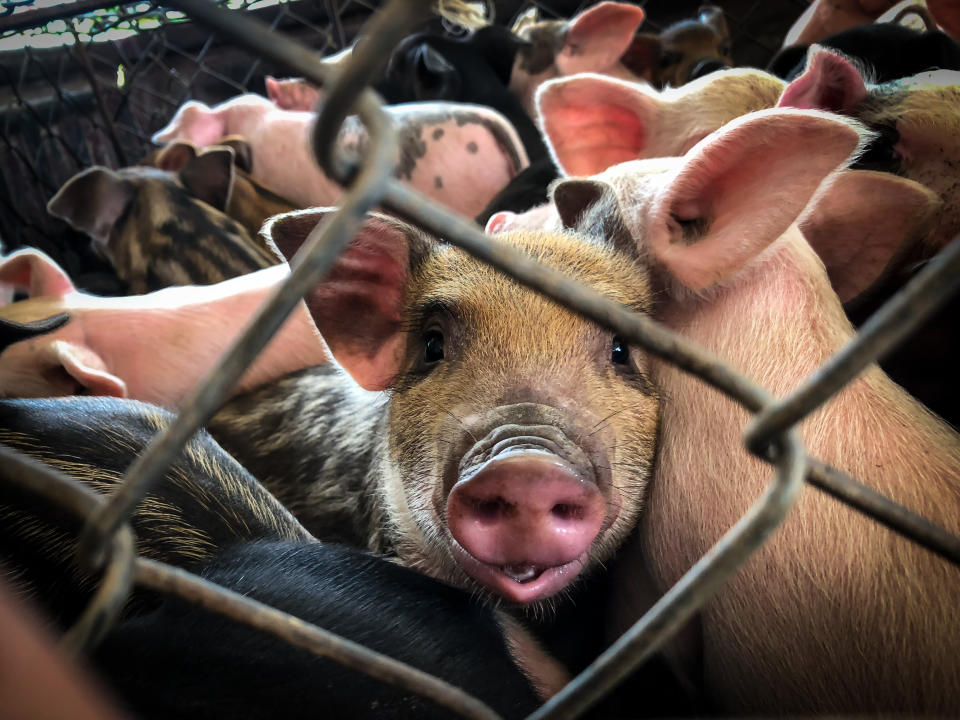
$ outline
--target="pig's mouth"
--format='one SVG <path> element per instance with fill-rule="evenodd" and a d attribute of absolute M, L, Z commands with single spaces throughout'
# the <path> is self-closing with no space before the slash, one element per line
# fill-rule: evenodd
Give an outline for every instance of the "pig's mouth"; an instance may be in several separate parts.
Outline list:
<path fill-rule="evenodd" d="M 570 585 L 588 562 L 588 552 L 569 562 L 553 566 L 522 562 L 503 565 L 496 565 L 479 560 L 468 552 L 458 543 L 454 542 L 453 549 L 459 564 L 473 579 L 491 591 L 509 601 L 519 604 L 528 604 L 543 600 L 561 591 Z"/>

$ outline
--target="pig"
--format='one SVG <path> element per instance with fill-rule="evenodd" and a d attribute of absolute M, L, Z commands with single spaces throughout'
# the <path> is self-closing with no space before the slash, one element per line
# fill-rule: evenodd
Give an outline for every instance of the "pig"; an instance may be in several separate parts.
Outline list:
<path fill-rule="evenodd" d="M 483 208 L 492 197 L 529 163 L 518 134 L 501 114 L 481 106 L 451 103 L 411 103 L 387 109 L 398 125 L 400 150 L 395 176 L 444 206 L 472 217 Z M 185 140 L 201 148 L 217 143 L 223 136 L 238 135 L 248 140 L 252 149 L 252 177 L 300 207 L 335 205 L 343 191 L 340 185 L 326 176 L 318 167 L 310 145 L 315 113 L 280 110 L 263 96 L 247 93 L 213 107 L 192 100 L 180 108 L 169 124 L 152 137 L 157 144 Z M 360 152 L 367 143 L 366 129 L 355 115 L 345 120 L 336 143 Z"/>
<path fill-rule="evenodd" d="M 397 555 L 401 562 L 436 578 L 536 612 L 608 558 L 637 518 L 655 447 L 658 399 L 655 387 L 644 381 L 645 358 L 615 337 L 551 304 L 449 245 L 435 244 L 398 220 L 376 215 L 366 222 L 348 250 L 308 299 L 308 305 L 336 362 L 301 373 L 299 381 L 309 382 L 313 395 L 285 392 L 270 413 L 251 417 L 241 398 L 209 424 L 226 447 L 247 446 L 245 463 L 259 472 L 273 453 L 295 466 L 317 462 L 321 473 L 280 473 L 262 480 L 320 537 L 341 525 L 360 547 Z M 514 246 L 581 279 L 597 283 L 605 294 L 641 312 L 647 302 L 642 268 L 632 254 L 621 255 L 614 240 L 553 233 L 530 233 L 507 237 Z M 318 210 L 276 217 L 269 226 L 271 237 L 284 255 L 292 254 L 323 214 Z M 305 416 L 311 431 L 291 456 L 281 428 L 302 427 Z M 257 452 L 264 456 L 258 463 L 246 459 Z M 278 438 L 276 443 L 263 442 L 265 433 Z M 257 390 L 245 397 L 256 405 Z"/>
<path fill-rule="evenodd" d="M 510 89 L 518 98 L 530 117 L 536 117 L 534 97 L 539 86 L 549 79 L 585 72 L 601 73 L 634 80 L 639 79 L 621 61 L 645 16 L 643 8 L 628 3 L 602 2 L 586 9 L 570 21 L 548 20 L 528 24 L 518 30 L 518 35 L 529 44 L 519 52 L 510 72 Z"/>
<path fill-rule="evenodd" d="M 826 48 L 810 54 L 805 72 L 786 87 L 778 103 L 782 107 L 817 108 L 855 117 L 878 133 L 878 138 L 861 160 L 859 166 L 891 172 L 924 184 L 940 196 L 942 205 L 937 221 L 910 260 L 917 262 L 930 258 L 960 231 L 960 179 L 956 167 L 960 159 L 960 72 L 943 70 L 924 73 L 895 82 L 873 86 L 866 83 L 857 69 L 844 57 Z"/>
<path fill-rule="evenodd" d="M 871 23 L 894 5 L 896 0 L 813 0 L 810 5 L 793 24 L 784 37 L 783 46 L 813 44 L 826 37 L 855 26 Z"/>
<path fill-rule="evenodd" d="M 226 137 L 210 149 L 220 157 L 219 148 L 228 147 L 233 150 L 234 167 L 232 173 L 223 171 L 222 164 L 210 163 L 196 167 L 190 176 L 191 184 L 187 189 L 197 186 L 204 187 L 211 185 L 222 187 L 220 192 L 228 198 L 222 210 L 229 216 L 241 224 L 254 242 L 262 247 L 259 234 L 266 219 L 275 215 L 301 209 L 256 181 L 250 174 L 252 167 L 252 150 L 247 142 L 237 137 Z M 187 142 L 174 142 L 140 160 L 141 165 L 153 166 L 170 172 L 179 172 L 186 166 L 196 165 L 195 158 L 210 151 L 202 152 Z"/>
<path fill-rule="evenodd" d="M 188 443 L 166 474 L 136 509 L 131 519 L 139 555 L 189 569 L 210 560 L 235 543 L 257 540 L 309 543 L 316 541 L 287 510 L 205 432 L 199 432 Z M 0 399 L 0 444 L 26 454 L 68 474 L 100 493 L 110 494 L 138 453 L 174 419 L 171 414 L 155 406 L 119 398 Z M 33 598 L 60 630 L 68 628 L 87 604 L 98 580 L 76 563 L 76 544 L 82 521 L 5 482 L 0 484 L 0 516 L 4 528 L 0 541 L 3 575 L 21 594 Z M 156 605 L 156 600 L 139 593 L 125 611 L 134 615 Z"/>
<path fill-rule="evenodd" d="M 589 216 L 617 213 L 650 261 L 659 300 L 653 316 L 703 346 L 778 397 L 792 391 L 854 335 L 821 262 L 794 223 L 825 177 L 858 153 L 866 131 L 849 120 L 814 112 L 767 110 L 733 120 L 682 157 L 626 162 L 604 169 L 604 156 L 569 145 L 557 157 L 594 177 L 561 181 L 555 197 L 596 198 Z M 959 569 L 824 495 L 806 488 L 781 528 L 701 609 L 674 650 L 720 712 L 737 714 L 880 713 L 950 714 L 960 703 L 960 618 L 954 608 L 960 585 Z M 663 400 L 661 442 L 649 499 L 636 536 L 616 559 L 617 588 L 612 611 L 620 631 L 646 608 L 645 588 L 631 582 L 644 568 L 651 573 L 655 595 L 672 586 L 760 496 L 773 471 L 743 450 L 741 434 L 749 415 L 729 398 L 702 386 L 665 361 L 650 360 Z M 806 451 L 956 534 L 960 528 L 960 436 L 872 366 L 799 425 Z M 874 205 L 874 224 L 895 219 L 882 198 Z M 575 219 L 583 210 L 558 205 L 558 216 Z M 870 196 L 850 194 L 847 202 L 873 202 Z"/>
<path fill-rule="evenodd" d="M 0 259 L 0 286 L 29 289 L 29 299 L 0 307 L 2 322 L 24 328 L 0 347 L 0 396 L 41 397 L 80 393 L 132 398 L 172 408 L 178 407 L 199 380 L 207 375 L 244 323 L 290 273 L 287 265 L 279 265 L 211 286 L 169 288 L 142 296 L 98 297 L 79 292 L 59 266 L 38 250 L 24 249 Z M 329 356 L 303 303 L 299 304 L 274 338 L 236 386 L 235 392 L 242 392 L 306 366 L 329 361 Z"/>
<path fill-rule="evenodd" d="M 526 717 L 568 680 L 568 671 L 542 650 L 517 619 L 474 600 L 470 595 L 390 561 L 333 544 L 276 542 L 238 543 L 197 570 L 203 578 L 281 610 L 434 675 L 470 693 L 505 718 Z M 186 602 L 171 598 L 153 611 L 120 622 L 92 658 L 107 684 L 141 718 L 316 718 L 320 707 L 324 716 L 348 718 L 448 718 L 460 716 L 412 692 L 382 682 Z"/>
<path fill-rule="evenodd" d="M 638 32 L 620 61 L 634 74 L 659 89 L 669 86 L 677 87 L 717 70 L 733 66 L 729 30 L 721 7 L 713 5 L 700 5 L 696 19 L 684 20 L 670 25 L 659 34 Z"/>
<path fill-rule="evenodd" d="M 95 249 L 107 258 L 133 294 L 140 294 L 176 284 L 209 283 L 261 269 L 280 262 L 266 246 L 256 240 L 238 223 L 221 211 L 228 205 L 232 182 L 212 181 L 216 176 L 233 178 L 233 149 L 224 148 L 200 155 L 185 164 L 177 174 L 146 167 L 133 167 L 116 170 L 95 166 L 79 173 L 66 182 L 48 203 L 48 211 L 91 237 Z"/>

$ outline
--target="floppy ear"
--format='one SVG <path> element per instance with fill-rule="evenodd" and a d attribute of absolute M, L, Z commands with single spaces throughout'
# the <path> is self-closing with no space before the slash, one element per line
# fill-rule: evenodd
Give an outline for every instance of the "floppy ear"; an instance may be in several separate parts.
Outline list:
<path fill-rule="evenodd" d="M 778 102 L 778 107 L 792 107 L 802 109 L 820 109 L 847 115 L 866 97 L 866 87 L 860 72 L 847 59 L 835 52 L 820 46 L 813 46 L 809 49 L 806 70 L 786 86 Z"/>
<path fill-rule="evenodd" d="M 593 175 L 613 165 L 640 157 L 644 152 L 653 128 L 659 120 L 661 101 L 652 90 L 646 93 L 639 85 L 599 75 L 585 74 L 574 77 L 553 80 L 543 84 L 537 94 L 538 115 L 549 146 L 559 168 L 567 175 Z"/>
<path fill-rule="evenodd" d="M 845 170 L 820 188 L 798 223 L 800 230 L 824 263 L 833 286 L 842 302 L 846 303 L 862 295 L 884 278 L 897 262 L 928 230 L 940 202 L 938 195 L 919 183 L 887 173 L 862 170 Z"/>
<path fill-rule="evenodd" d="M 743 116 L 705 138 L 689 152 L 665 187 L 658 191 L 649 208 L 646 239 L 651 252 L 676 280 L 693 291 L 705 289 L 736 273 L 787 230 L 808 203 L 819 185 L 828 175 L 850 161 L 868 132 L 853 121 L 822 113 L 781 110 L 766 110 Z M 630 198 L 620 200 L 628 208 Z"/>
<path fill-rule="evenodd" d="M 338 363 L 366 390 L 382 390 L 391 386 L 400 369 L 406 340 L 403 324 L 406 307 L 406 295 L 412 267 L 429 252 L 430 242 L 413 228 L 389 216 L 372 214 L 365 221 L 355 237 L 328 273 L 304 299 L 322 336 Z M 263 229 L 289 261 L 316 225 L 333 213 L 333 209 L 312 209 L 276 216 Z"/>
<path fill-rule="evenodd" d="M 234 179 L 234 151 L 229 147 L 215 146 L 192 159 L 184 165 L 178 176 L 185 189 L 196 198 L 225 213 L 230 200 Z"/>
<path fill-rule="evenodd" d="M 76 175 L 66 182 L 49 202 L 46 208 L 50 214 L 64 220 L 77 230 L 86 233 L 96 242 L 106 245 L 114 226 L 123 214 L 135 195 L 133 186 L 113 171 L 105 167 L 95 166 Z"/>
<path fill-rule="evenodd" d="M 27 289 L 29 298 L 44 296 L 61 296 L 75 291 L 75 287 L 65 272 L 54 260 L 44 253 L 34 248 L 24 248 L 4 258 L 0 258 L 0 287 L 10 287 L 14 289 Z"/>
<path fill-rule="evenodd" d="M 568 23 L 564 39 L 564 44 L 555 61 L 561 75 L 571 75 L 582 72 L 602 72 L 616 64 L 627 50 L 637 29 L 643 22 L 645 14 L 642 8 L 632 4 L 606 1 L 598 4 L 582 12 Z"/>

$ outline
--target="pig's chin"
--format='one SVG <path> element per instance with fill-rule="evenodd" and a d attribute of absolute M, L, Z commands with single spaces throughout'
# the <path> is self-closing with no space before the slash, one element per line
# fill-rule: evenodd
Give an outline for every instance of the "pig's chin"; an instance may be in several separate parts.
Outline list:
<path fill-rule="evenodd" d="M 519 604 L 529 604 L 544 600 L 560 592 L 572 584 L 588 561 L 587 552 L 569 562 L 554 566 L 521 565 L 501 566 L 486 563 L 474 557 L 454 540 L 453 545 L 453 554 L 463 570 L 475 581 L 505 600 Z"/>

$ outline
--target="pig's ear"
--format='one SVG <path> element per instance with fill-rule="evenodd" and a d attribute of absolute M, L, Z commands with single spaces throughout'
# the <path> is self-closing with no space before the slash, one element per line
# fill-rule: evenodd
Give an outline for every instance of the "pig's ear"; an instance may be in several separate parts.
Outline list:
<path fill-rule="evenodd" d="M 940 202 L 938 195 L 919 183 L 887 173 L 861 170 L 845 170 L 820 188 L 798 223 L 801 231 L 824 263 L 833 286 L 842 302 L 846 303 L 860 296 L 882 279 L 886 272 L 928 229 Z"/>
<path fill-rule="evenodd" d="M 135 194 L 133 186 L 113 171 L 104 167 L 95 166 L 76 175 L 67 182 L 48 203 L 47 208 L 49 213 L 64 220 L 77 230 L 88 234 L 95 241 L 106 246 L 114 226 L 124 213 Z"/>
<path fill-rule="evenodd" d="M 517 215 L 510 211 L 500 211 L 493 214 L 488 221 L 485 228 L 485 232 L 489 234 L 495 234 L 501 232 L 506 225 Z"/>
<path fill-rule="evenodd" d="M 729 38 L 729 30 L 722 7 L 714 5 L 701 5 L 698 10 L 698 20 L 712 29 L 722 38 Z"/>
<path fill-rule="evenodd" d="M 651 129 L 656 123 L 661 101 L 651 93 L 645 92 L 638 85 L 593 74 L 550 81 L 542 85 L 537 95 L 537 105 L 542 127 L 555 160 L 562 172 L 569 175 L 592 175 L 621 162 L 637 159 L 646 152 Z"/>
<path fill-rule="evenodd" d="M 56 340 L 44 348 L 40 358 L 40 364 L 47 366 L 43 373 L 49 377 L 53 377 L 58 369 L 81 388 L 82 394 L 119 397 L 127 397 L 127 387 L 123 380 L 109 372 L 102 358 L 89 347 L 61 340 Z"/>
<path fill-rule="evenodd" d="M 167 126 L 153 135 L 151 139 L 155 144 L 162 144 L 177 139 L 187 140 L 198 146 L 203 147 L 215 144 L 217 140 L 225 135 L 225 121 L 219 114 L 208 106 L 198 101 L 189 101 L 180 108 Z"/>
<path fill-rule="evenodd" d="M 266 92 L 268 99 L 282 109 L 280 102 L 282 95 L 279 81 L 275 78 L 269 75 L 264 78 Z"/>
<path fill-rule="evenodd" d="M 407 287 L 413 265 L 429 251 L 429 241 L 413 228 L 391 217 L 380 215 L 371 215 L 325 277 L 305 299 L 320 332 L 338 363 L 366 390 L 382 390 L 391 386 L 400 369 L 406 341 L 406 333 L 403 327 Z M 310 210 L 276 216 L 264 228 L 285 257 L 290 258 L 310 233 L 332 210 Z"/>
<path fill-rule="evenodd" d="M 232 148 L 216 146 L 202 153 L 191 160 L 182 168 L 178 176 L 185 189 L 193 196 L 218 210 L 225 212 L 229 202 L 233 187 L 234 175 L 234 153 Z"/>
<path fill-rule="evenodd" d="M 778 107 L 792 107 L 802 109 L 819 109 L 842 114 L 850 114 L 855 106 L 866 97 L 866 89 L 864 81 L 860 73 L 854 65 L 840 54 L 820 46 L 812 46 L 808 53 L 808 62 L 804 72 L 786 86 L 778 102 Z"/>
<path fill-rule="evenodd" d="M 679 283 L 695 291 L 705 289 L 734 274 L 786 231 L 808 203 L 823 179 L 852 159 L 867 131 L 855 122 L 829 114 L 788 110 L 766 110 L 743 116 L 701 141 L 687 154 L 666 187 L 657 193 L 650 206 L 647 243 L 652 254 Z"/>
<path fill-rule="evenodd" d="M 252 147 L 248 140 L 238 135 L 230 135 L 219 140 L 217 145 L 231 148 L 234 153 L 234 165 L 239 169 L 249 173 L 253 173 L 253 154 Z"/>
<path fill-rule="evenodd" d="M 183 141 L 176 141 L 165 147 L 159 151 L 156 157 L 155 166 L 160 169 L 170 172 L 178 172 L 191 160 L 197 156 L 197 149 L 190 143 Z"/>
<path fill-rule="evenodd" d="M 552 200 L 564 228 L 570 229 L 631 256 L 637 256 L 637 245 L 635 240 L 626 228 L 615 190 L 611 184 L 601 180 L 590 178 L 571 178 L 558 181 L 551 186 Z"/>
<path fill-rule="evenodd" d="M 642 8 L 632 4 L 606 1 L 598 4 L 582 12 L 569 22 L 566 28 L 563 47 L 556 57 L 556 65 L 561 75 L 570 75 L 582 72 L 607 70 L 617 63 L 628 48 L 638 27 L 642 24 L 645 14 Z"/>
<path fill-rule="evenodd" d="M 31 248 L 26 248 L 0 259 L 0 287 L 10 287 L 16 289 L 27 289 L 29 298 L 44 296 L 60 296 L 75 291 L 75 287 L 63 269 L 51 258 L 41 251 Z"/>

